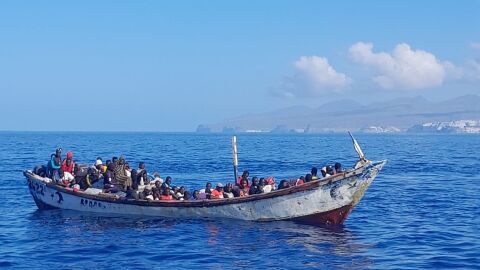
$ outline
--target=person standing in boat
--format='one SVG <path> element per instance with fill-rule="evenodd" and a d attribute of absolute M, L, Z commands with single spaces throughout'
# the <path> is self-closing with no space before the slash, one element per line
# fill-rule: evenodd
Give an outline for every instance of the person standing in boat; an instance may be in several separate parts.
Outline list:
<path fill-rule="evenodd" d="M 61 148 L 57 148 L 54 155 L 52 153 L 51 158 L 47 165 L 47 167 L 48 177 L 55 181 L 56 182 L 60 181 L 61 179 L 59 171 L 61 166 L 62 161 L 61 154 L 62 150 Z"/>
<path fill-rule="evenodd" d="M 149 184 L 148 181 L 148 177 L 147 172 L 145 168 L 145 164 L 144 162 L 140 162 L 137 170 L 132 170 L 131 175 L 133 188 L 137 190 L 139 187 L 143 187 L 145 184 L 145 183 Z"/>
<path fill-rule="evenodd" d="M 117 184 L 115 180 L 115 176 L 114 171 L 115 167 L 113 163 L 111 162 L 110 162 L 107 167 L 107 169 L 103 176 L 104 178 L 104 192 L 107 193 L 114 193 L 118 192 Z"/>
<path fill-rule="evenodd" d="M 74 176 L 74 169 L 75 165 L 73 161 L 73 153 L 70 151 L 68 151 L 66 157 L 63 161 L 61 165 L 61 169 L 64 173 L 68 173 Z"/>
<path fill-rule="evenodd" d="M 238 177 L 236 184 L 236 186 L 240 186 L 242 181 L 242 180 L 246 180 L 247 184 L 247 186 L 250 186 L 248 176 L 249 178 L 249 172 L 248 170 L 244 170 L 241 177 Z"/>
<path fill-rule="evenodd" d="M 122 155 L 118 160 L 118 164 L 115 167 L 114 171 L 115 175 L 115 179 L 118 184 L 123 191 L 127 191 L 126 190 L 128 186 L 132 186 L 131 179 L 132 178 L 127 175 L 127 168 L 125 159 Z"/>

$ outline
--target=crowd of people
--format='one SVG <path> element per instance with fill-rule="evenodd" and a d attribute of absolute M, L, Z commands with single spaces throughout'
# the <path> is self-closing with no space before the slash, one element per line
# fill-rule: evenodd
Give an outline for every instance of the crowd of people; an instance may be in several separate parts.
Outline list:
<path fill-rule="evenodd" d="M 251 177 L 249 171 L 245 170 L 235 183 L 216 183 L 215 188 L 211 182 L 207 182 L 204 188 L 189 192 L 185 186 L 173 185 L 173 177 L 167 176 L 164 181 L 158 172 L 148 174 L 144 162 L 140 162 L 137 169 L 132 169 L 124 156 L 116 157 L 105 161 L 98 156 L 92 166 L 83 166 L 75 163 L 73 159 L 73 152 L 68 151 L 65 157 L 62 161 L 62 149 L 58 148 L 51 156 L 46 166 L 37 166 L 34 170 L 35 174 L 49 178 L 56 183 L 65 187 L 78 191 L 94 187 L 100 187 L 104 193 L 120 194 L 127 199 L 135 199 L 156 201 L 187 200 L 204 200 L 242 197 L 266 193 L 279 189 L 302 185 L 306 183 L 343 172 L 341 164 L 336 162 L 333 166 L 322 167 L 320 171 L 321 175 L 318 175 L 318 170 L 315 166 L 305 175 L 292 180 L 282 180 L 276 187 L 275 180 L 272 176 L 259 178 L 255 176 Z"/>

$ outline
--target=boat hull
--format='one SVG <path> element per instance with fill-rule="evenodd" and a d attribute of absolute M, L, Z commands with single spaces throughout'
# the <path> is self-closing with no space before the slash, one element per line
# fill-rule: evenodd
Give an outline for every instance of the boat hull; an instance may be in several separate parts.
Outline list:
<path fill-rule="evenodd" d="M 189 201 L 161 201 L 127 200 L 111 194 L 93 195 L 82 192 L 78 192 L 53 184 L 50 179 L 38 176 L 29 171 L 24 172 L 27 179 L 30 192 L 39 209 L 65 209 L 98 213 L 176 218 L 224 218 L 257 221 L 291 220 L 314 225 L 329 225 L 342 224 L 363 195 L 385 163 L 385 161 L 375 162 L 368 161 L 358 168 L 351 171 L 294 187 L 263 194 L 238 198 L 215 200 Z"/>

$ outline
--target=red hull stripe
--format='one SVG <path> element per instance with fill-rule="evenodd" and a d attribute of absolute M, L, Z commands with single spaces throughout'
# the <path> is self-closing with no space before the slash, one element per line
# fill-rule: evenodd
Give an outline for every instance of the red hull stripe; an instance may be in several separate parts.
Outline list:
<path fill-rule="evenodd" d="M 295 218 L 292 218 L 291 220 L 302 223 L 312 225 L 339 225 L 343 223 L 353 209 L 353 205 L 347 205 L 336 209 L 321 213 L 314 214 Z"/>

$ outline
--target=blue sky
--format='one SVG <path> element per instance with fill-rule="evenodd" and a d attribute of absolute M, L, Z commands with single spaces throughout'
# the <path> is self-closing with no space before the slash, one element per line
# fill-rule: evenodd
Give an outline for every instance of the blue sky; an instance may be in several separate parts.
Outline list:
<path fill-rule="evenodd" d="M 466 94 L 480 94 L 480 1 L 139 1 L 0 1 L 0 130 L 6 130 L 193 131 L 198 124 L 216 122 L 225 118 L 301 104 L 318 106 L 326 102 L 350 98 L 366 103 L 399 97 L 422 95 L 435 101 Z"/>

